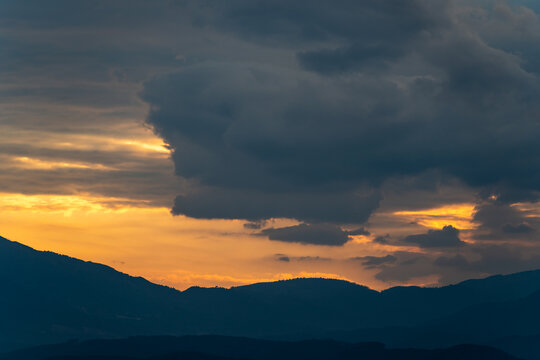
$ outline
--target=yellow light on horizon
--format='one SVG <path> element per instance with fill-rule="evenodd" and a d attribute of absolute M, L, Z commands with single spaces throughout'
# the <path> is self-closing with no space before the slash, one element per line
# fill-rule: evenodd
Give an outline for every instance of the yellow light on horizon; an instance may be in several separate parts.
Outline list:
<path fill-rule="evenodd" d="M 251 276 L 247 275 L 242 277 L 211 273 L 196 273 L 185 270 L 180 270 L 163 276 L 157 276 L 148 278 L 148 280 L 173 287 L 178 287 L 178 284 L 197 284 L 197 286 L 215 286 L 216 283 L 219 283 L 221 287 L 227 287 L 247 285 L 256 283 L 267 282 L 273 282 L 283 280 L 289 280 L 299 278 L 313 278 L 336 279 L 354 282 L 354 281 L 336 273 L 312 272 L 303 271 L 292 273 L 269 273 L 264 276 Z M 182 287 L 185 289 L 190 285 Z"/>

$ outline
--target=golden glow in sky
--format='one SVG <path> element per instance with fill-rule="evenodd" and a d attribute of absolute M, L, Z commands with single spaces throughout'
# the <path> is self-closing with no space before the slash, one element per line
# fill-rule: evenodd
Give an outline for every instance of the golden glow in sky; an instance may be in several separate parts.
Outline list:
<path fill-rule="evenodd" d="M 427 228 L 440 229 L 447 225 L 450 225 L 461 230 L 467 230 L 474 229 L 475 225 L 472 221 L 475 211 L 475 204 L 455 204 L 435 208 L 411 211 L 397 211 L 393 213 L 394 215 L 409 220 L 407 221 L 415 222 Z"/>
<path fill-rule="evenodd" d="M 67 168 L 86 169 L 105 170 L 112 169 L 100 164 L 87 164 L 71 162 L 65 162 L 49 161 L 26 157 L 14 157 L 13 160 L 20 164 L 20 167 L 30 169 L 36 169 L 49 170 L 59 168 Z"/>
<path fill-rule="evenodd" d="M 280 270 L 273 257 L 275 252 L 284 250 L 287 246 L 269 241 L 264 238 L 250 236 L 243 227 L 244 222 L 237 220 L 199 220 L 182 217 L 173 217 L 167 207 L 145 207 L 128 199 L 97 197 L 81 195 L 28 195 L 0 193 L 0 206 L 3 210 L 0 222 L 4 237 L 41 250 L 47 250 L 106 264 L 131 275 L 143 276 L 149 280 L 183 289 L 193 285 L 208 286 L 229 286 L 300 277 L 322 277 L 348 279 L 339 273 L 329 273 L 291 268 L 289 272 Z M 303 254 L 302 245 L 293 245 L 299 252 Z M 253 259 L 253 254 L 261 254 L 259 259 Z"/>
<path fill-rule="evenodd" d="M 124 198 L 99 197 L 86 194 L 74 195 L 26 195 L 10 193 L 0 193 L 0 206 L 3 210 L 0 222 L 4 237 L 20 242 L 40 250 L 48 250 L 87 260 L 106 264 L 131 275 L 142 276 L 152 281 L 182 289 L 192 286 L 232 286 L 299 277 L 319 277 L 336 278 L 359 282 L 380 289 L 389 285 L 371 278 L 371 274 L 345 259 L 356 256 L 383 254 L 379 246 L 367 241 L 367 237 L 361 236 L 343 247 L 319 247 L 269 241 L 263 237 L 254 235 L 244 228 L 244 222 L 239 220 L 198 220 L 181 216 L 173 217 L 168 207 L 157 207 Z M 430 219 L 442 223 L 467 224 L 470 208 L 467 204 L 421 211 L 397 212 L 396 219 L 404 217 L 408 220 L 415 220 L 428 226 L 434 224 Z M 283 254 L 305 260 L 287 263 L 276 261 L 276 254 Z M 292 224 L 287 220 L 275 220 L 279 226 Z M 324 262 L 324 257 L 341 260 Z M 419 279 L 415 284 L 425 283 L 426 279 Z"/>

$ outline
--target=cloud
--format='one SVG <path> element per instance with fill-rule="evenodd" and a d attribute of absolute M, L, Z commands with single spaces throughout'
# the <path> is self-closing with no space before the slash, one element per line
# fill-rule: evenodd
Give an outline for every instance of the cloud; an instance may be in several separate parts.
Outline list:
<path fill-rule="evenodd" d="M 282 254 L 275 254 L 275 257 L 277 261 L 286 262 L 290 262 L 291 260 L 289 256 Z"/>
<path fill-rule="evenodd" d="M 332 261 L 333 259 L 325 257 L 315 256 L 297 256 L 293 257 L 283 254 L 275 254 L 275 258 L 277 261 L 286 262 L 294 262 L 292 261 L 299 262 L 325 262 Z"/>
<path fill-rule="evenodd" d="M 261 234 L 267 236 L 271 240 L 286 242 L 299 243 L 307 245 L 316 245 L 341 246 L 348 242 L 351 239 L 348 233 L 340 228 L 333 225 L 325 224 L 300 224 L 300 225 L 278 228 L 270 228 L 261 230 Z"/>
<path fill-rule="evenodd" d="M 529 234 L 535 231 L 532 227 L 525 223 L 521 223 L 516 225 L 510 224 L 505 224 L 501 229 L 503 233 L 508 234 Z"/>
<path fill-rule="evenodd" d="M 455 271 L 464 271 L 473 274 L 478 274 L 482 275 L 491 274 L 505 274 L 540 268 L 540 252 L 536 249 L 531 249 L 527 247 L 503 244 L 505 245 L 479 245 L 471 247 L 470 253 L 462 254 L 457 254 L 453 256 L 442 256 L 435 259 L 434 265 L 444 268 L 449 268 Z"/>
<path fill-rule="evenodd" d="M 323 262 L 332 261 L 332 259 L 327 257 L 315 256 L 298 256 L 300 257 L 296 257 L 293 259 L 299 261 L 316 262 Z"/>
<path fill-rule="evenodd" d="M 434 264 L 438 266 L 447 267 L 453 267 L 464 268 L 469 266 L 469 262 L 464 256 L 460 254 L 456 254 L 456 255 L 448 257 L 449 256 L 442 256 L 435 259 Z"/>
<path fill-rule="evenodd" d="M 301 224 L 287 227 L 277 228 L 269 228 L 261 230 L 258 234 L 266 236 L 271 240 L 306 244 L 317 245 L 342 246 L 352 239 L 352 236 L 363 235 L 370 235 L 363 227 L 348 231 L 329 223 L 321 223 L 309 224 L 303 223 Z M 326 258 L 307 256 L 294 258 L 294 260 L 303 261 L 327 260 Z"/>
<path fill-rule="evenodd" d="M 539 239 L 537 233 L 540 228 L 540 222 L 536 216 L 529 211 L 520 209 L 519 207 L 512 205 L 498 199 L 487 199 L 480 202 L 476 207 L 476 211 L 473 220 L 478 226 L 473 235 L 476 240 L 497 240 L 501 241 L 512 240 L 520 240 L 535 241 Z"/>
<path fill-rule="evenodd" d="M 387 235 L 383 235 L 385 236 L 376 236 L 372 241 L 379 244 L 386 245 L 390 243 L 389 238 L 391 236 Z"/>
<path fill-rule="evenodd" d="M 459 230 L 450 225 L 446 225 L 440 230 L 428 230 L 428 232 L 424 234 L 419 234 L 406 236 L 402 241 L 407 244 L 413 244 L 418 246 L 422 248 L 436 248 L 457 247 L 464 246 L 466 243 L 460 240 L 459 235 Z"/>
<path fill-rule="evenodd" d="M 244 228 L 252 230 L 258 230 L 266 226 L 267 222 L 266 220 L 259 220 L 257 221 L 249 222 L 244 224 Z"/>
<path fill-rule="evenodd" d="M 193 181 L 197 187 L 177 199 L 173 212 L 196 217 L 240 218 L 255 220 L 273 217 L 290 217 L 304 221 L 319 222 L 363 223 L 378 205 L 381 195 L 364 181 L 337 181 L 335 171 L 358 172 L 346 148 L 334 149 L 336 141 L 343 136 L 346 130 L 337 128 L 329 122 L 330 108 L 314 109 L 311 93 L 318 88 L 323 90 L 317 96 L 322 103 L 327 102 L 324 84 L 316 85 L 320 80 L 305 77 L 305 82 L 297 83 L 285 69 L 237 64 L 204 65 L 148 83 L 143 94 L 144 99 L 155 105 L 156 109 L 150 114 L 149 121 L 173 148 L 177 174 L 189 181 Z M 294 128 L 289 128 L 292 120 L 299 122 Z M 352 95 L 342 92 L 342 96 L 349 97 L 352 105 Z M 202 98 L 197 89 L 207 94 Z M 272 107 L 267 109 L 268 100 L 272 102 Z M 291 108 L 289 98 L 295 98 Z M 236 84 L 233 89 L 228 84 Z"/>
<path fill-rule="evenodd" d="M 421 31 L 438 25 L 444 19 L 437 14 L 444 12 L 445 5 L 432 6 L 429 1 L 406 0 L 397 4 L 392 2 L 371 0 L 359 2 L 348 0 L 342 1 L 337 7 L 335 3 L 325 0 L 314 0 L 307 6 L 303 3 L 291 3 L 285 0 L 278 0 L 270 2 L 262 0 L 239 0 L 226 3 L 218 1 L 210 1 L 206 3 L 206 26 L 214 26 L 254 42 L 270 44 L 274 46 L 308 43 L 316 43 L 331 39 L 349 40 L 354 39 L 364 42 L 375 42 L 381 39 L 397 43 Z"/>
<path fill-rule="evenodd" d="M 361 227 L 356 229 L 348 231 L 348 234 L 352 236 L 359 236 L 357 235 L 365 236 L 369 236 L 370 234 L 371 233 L 364 228 L 365 227 Z"/>
<path fill-rule="evenodd" d="M 375 268 L 379 270 L 375 275 L 376 279 L 386 282 L 409 282 L 411 279 L 420 278 L 432 275 L 438 275 L 438 272 L 434 271 L 431 256 L 424 254 L 401 251 L 392 254 L 396 260 L 375 265 L 368 266 L 371 268 Z"/>
<path fill-rule="evenodd" d="M 540 249 L 514 244 L 510 245 L 506 244 L 494 245 L 477 244 L 458 248 L 452 253 L 443 255 L 432 253 L 395 252 L 391 255 L 397 258 L 395 262 L 386 262 L 372 267 L 379 270 L 375 276 L 379 280 L 391 283 L 398 282 L 408 282 L 415 279 L 432 277 L 434 282 L 445 285 L 462 281 L 472 278 L 477 278 L 497 274 L 506 274 L 536 269 L 540 268 Z"/>
<path fill-rule="evenodd" d="M 394 59 L 401 50 L 383 45 L 377 45 L 367 46 L 363 44 L 354 44 L 356 45 L 329 50 L 323 50 L 304 52 L 298 53 L 298 58 L 301 66 L 305 69 L 323 74 L 345 73 L 345 72 L 362 70 L 367 67 L 380 67 L 386 65 L 386 61 Z"/>
<path fill-rule="evenodd" d="M 339 8 L 327 1 L 315 1 L 308 6 L 281 1 L 271 3 L 238 1 L 223 3 L 210 2 L 210 7 L 198 9 L 205 31 L 223 31 L 229 41 L 246 41 L 242 57 L 216 57 L 185 66 L 178 72 L 160 76 L 145 84 L 141 96 L 151 107 L 147 121 L 172 148 L 176 172 L 186 185 L 176 201 L 172 213 L 202 218 L 239 218 L 253 221 L 275 217 L 286 217 L 309 223 L 363 224 L 380 203 L 382 186 L 390 181 L 432 174 L 432 183 L 409 183 L 410 190 L 417 188 L 430 189 L 442 179 L 451 178 L 478 191 L 497 189 L 501 196 L 534 201 L 540 188 L 540 168 L 536 159 L 540 155 L 536 142 L 540 132 L 533 114 L 540 111 L 536 98 L 540 85 L 536 73 L 523 66 L 528 55 L 482 38 L 483 32 L 474 24 L 456 19 L 469 9 L 452 9 L 456 4 L 435 5 L 428 1 L 406 1 L 398 5 L 388 1 L 348 2 Z M 298 62 L 283 61 L 287 56 L 294 57 Z"/>
<path fill-rule="evenodd" d="M 258 221 L 271 218 L 287 218 L 300 219 L 311 222 L 361 223 L 367 220 L 372 211 L 376 208 L 379 202 L 380 196 L 374 193 L 364 195 L 347 193 L 338 194 L 321 192 L 286 193 L 274 194 L 255 190 L 223 189 L 216 187 L 192 187 L 182 195 L 176 197 L 172 211 L 176 215 L 181 214 L 197 218 L 246 219 L 250 221 Z"/>
<path fill-rule="evenodd" d="M 371 268 L 384 264 L 391 263 L 395 263 L 397 259 L 395 256 L 391 255 L 387 255 L 385 256 L 367 256 L 351 258 L 351 260 L 360 261 L 362 265 L 366 267 L 367 268 Z"/>

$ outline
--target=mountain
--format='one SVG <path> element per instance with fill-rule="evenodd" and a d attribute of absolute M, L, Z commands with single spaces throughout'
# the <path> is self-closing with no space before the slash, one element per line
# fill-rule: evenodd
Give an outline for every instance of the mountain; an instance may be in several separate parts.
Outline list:
<path fill-rule="evenodd" d="M 540 290 L 540 270 L 468 281 L 440 288 L 396 287 L 380 292 L 346 281 L 326 279 L 298 279 L 236 287 L 230 289 L 193 287 L 182 292 L 118 272 L 109 267 L 48 252 L 38 251 L 0 237 L 0 352 L 35 345 L 66 341 L 70 339 L 114 338 L 133 336 L 209 334 L 252 337 L 280 340 L 297 340 L 315 338 L 330 338 L 352 342 L 377 341 L 396 347 L 447 347 L 462 343 L 476 343 L 493 344 L 494 339 L 516 336 L 529 337 L 540 334 L 539 294 Z"/>
<path fill-rule="evenodd" d="M 40 252 L 23 245 L 0 238 L 0 306 L 0 346 L 5 349 L 15 346 L 58 341 L 73 337 L 104 337 L 142 333 L 147 334 L 162 334 L 173 329 L 169 314 L 175 315 L 180 292 L 170 288 L 153 284 L 142 278 L 136 278 L 120 273 L 109 267 L 48 252 Z M 161 324 L 157 329 L 155 323 Z"/>
<path fill-rule="evenodd" d="M 0 360 L 43 360 L 47 359 L 80 360 L 144 359 L 149 360 L 216 360 L 220 359 L 269 360 L 325 360 L 329 359 L 342 360 L 356 359 L 399 360 L 448 360 L 452 359 L 469 360 L 512 360 L 517 358 L 497 349 L 476 345 L 462 345 L 444 349 L 429 350 L 425 349 L 389 349 L 378 343 L 349 343 L 330 340 L 314 340 L 290 342 L 262 340 L 233 337 L 211 336 L 186 336 L 184 337 L 140 337 L 116 340 L 97 340 L 38 347 L 19 351 L 0 357 Z"/>

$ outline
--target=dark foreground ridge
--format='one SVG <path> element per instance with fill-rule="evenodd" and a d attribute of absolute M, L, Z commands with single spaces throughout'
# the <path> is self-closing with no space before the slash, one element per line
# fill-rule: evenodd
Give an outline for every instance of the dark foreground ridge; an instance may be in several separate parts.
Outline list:
<path fill-rule="evenodd" d="M 36 345 L 64 342 L 71 339 L 120 338 L 135 336 L 146 336 L 207 334 L 283 340 L 332 339 L 350 342 L 381 342 L 392 348 L 446 348 L 465 343 L 492 345 L 519 357 L 540 360 L 540 270 L 467 281 L 455 285 L 438 288 L 398 287 L 379 292 L 360 285 L 339 280 L 319 279 L 298 279 L 223 289 L 194 287 L 182 292 L 118 272 L 109 267 L 48 252 L 41 252 L 0 237 L 0 345 L 0 353 Z"/>
<path fill-rule="evenodd" d="M 195 360 L 241 359 L 248 360 L 315 360 L 340 359 L 415 360 L 448 360 L 452 359 L 469 360 L 489 359 L 494 360 L 511 360 L 516 358 L 494 348 L 476 345 L 461 345 L 445 349 L 426 350 L 418 349 L 388 349 L 381 343 L 349 343 L 330 340 L 317 340 L 290 342 L 261 340 L 233 337 L 207 336 L 187 336 L 183 337 L 141 337 L 116 340 L 102 340 L 78 342 L 39 347 L 15 352 L 0 358 L 2 360 L 90 360 L 110 360 L 117 359 L 128 360 L 132 359 Z"/>

